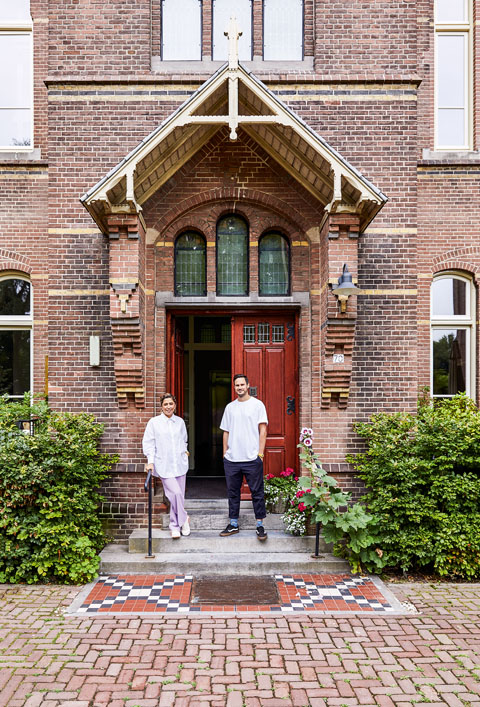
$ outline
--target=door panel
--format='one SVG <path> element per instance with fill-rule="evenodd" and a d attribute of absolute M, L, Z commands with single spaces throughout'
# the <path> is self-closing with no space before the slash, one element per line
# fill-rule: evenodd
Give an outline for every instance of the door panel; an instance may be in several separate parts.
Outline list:
<path fill-rule="evenodd" d="M 169 351 L 168 382 L 168 392 L 170 392 L 176 397 L 177 403 L 176 414 L 182 417 L 184 416 L 184 343 L 182 331 L 173 315 L 168 319 L 167 334 L 167 339 L 170 343 Z"/>
<path fill-rule="evenodd" d="M 295 313 L 285 315 L 271 314 L 237 316 L 232 319 L 232 373 L 245 373 L 249 379 L 251 394 L 255 394 L 265 404 L 269 421 L 264 463 L 265 473 L 277 475 L 288 466 L 297 470 L 297 414 L 298 406 L 297 361 L 297 327 Z"/>

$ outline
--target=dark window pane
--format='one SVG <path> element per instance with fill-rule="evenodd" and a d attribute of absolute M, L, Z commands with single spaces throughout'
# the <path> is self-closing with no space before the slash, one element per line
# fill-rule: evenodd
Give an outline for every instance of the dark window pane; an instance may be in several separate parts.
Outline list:
<path fill-rule="evenodd" d="M 454 278 L 443 278 L 433 282 L 431 291 L 432 303 L 432 314 L 438 316 L 466 315 L 466 304 L 467 282 Z"/>
<path fill-rule="evenodd" d="M 241 218 L 234 216 L 228 216 L 218 221 L 217 232 L 217 294 L 222 295 L 248 295 L 248 229 L 246 224 Z"/>
<path fill-rule="evenodd" d="M 259 295 L 285 295 L 289 293 L 289 249 L 288 244 L 285 238 L 279 234 L 268 234 L 261 238 L 259 246 Z"/>
<path fill-rule="evenodd" d="M 183 233 L 176 241 L 175 246 L 175 294 L 186 296 L 200 296 L 206 294 L 205 241 L 202 236 L 194 232 Z"/>
<path fill-rule="evenodd" d="M 0 394 L 21 395 L 30 390 L 30 331 L 20 330 L 0 330 Z"/>
<path fill-rule="evenodd" d="M 466 355 L 467 351 L 466 344 L 467 333 L 465 329 L 433 329 L 433 395 L 440 396 L 454 395 L 457 393 L 466 391 Z"/>
<path fill-rule="evenodd" d="M 21 316 L 30 315 L 31 311 L 30 302 L 30 296 L 31 290 L 29 282 L 21 279 L 0 280 L 0 316 L 10 315 Z"/>

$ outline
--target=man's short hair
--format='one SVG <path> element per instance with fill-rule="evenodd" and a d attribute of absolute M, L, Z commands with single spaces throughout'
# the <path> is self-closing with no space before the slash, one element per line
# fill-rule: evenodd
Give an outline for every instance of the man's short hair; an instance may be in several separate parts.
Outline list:
<path fill-rule="evenodd" d="M 247 385 L 249 385 L 249 381 L 247 376 L 244 374 L 235 374 L 233 380 L 235 385 L 235 381 L 240 378 L 244 378 L 246 382 Z"/>

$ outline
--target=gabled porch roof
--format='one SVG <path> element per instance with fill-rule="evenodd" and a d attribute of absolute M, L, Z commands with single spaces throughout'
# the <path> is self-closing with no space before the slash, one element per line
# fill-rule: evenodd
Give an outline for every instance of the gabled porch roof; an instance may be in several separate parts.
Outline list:
<path fill-rule="evenodd" d="M 109 213 L 141 212 L 143 204 L 187 162 L 224 126 L 228 126 L 231 140 L 236 140 L 239 127 L 252 138 L 275 160 L 321 203 L 326 213 L 353 211 L 359 214 L 361 231 L 365 229 L 386 201 L 386 196 L 280 100 L 252 73 L 239 63 L 234 55 L 173 113 L 80 199 L 102 231 L 106 232 L 106 218 Z"/>

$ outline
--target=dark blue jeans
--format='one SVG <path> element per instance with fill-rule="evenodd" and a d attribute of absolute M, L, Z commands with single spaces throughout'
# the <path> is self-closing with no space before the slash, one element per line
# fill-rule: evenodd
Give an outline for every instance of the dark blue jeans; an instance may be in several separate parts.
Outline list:
<path fill-rule="evenodd" d="M 232 519 L 238 519 L 240 510 L 240 492 L 244 475 L 251 492 L 253 505 L 256 519 L 264 519 L 266 514 L 264 491 L 263 463 L 259 456 L 255 460 L 242 462 L 234 462 L 224 459 L 224 466 L 227 489 L 229 508 L 229 517 Z"/>

